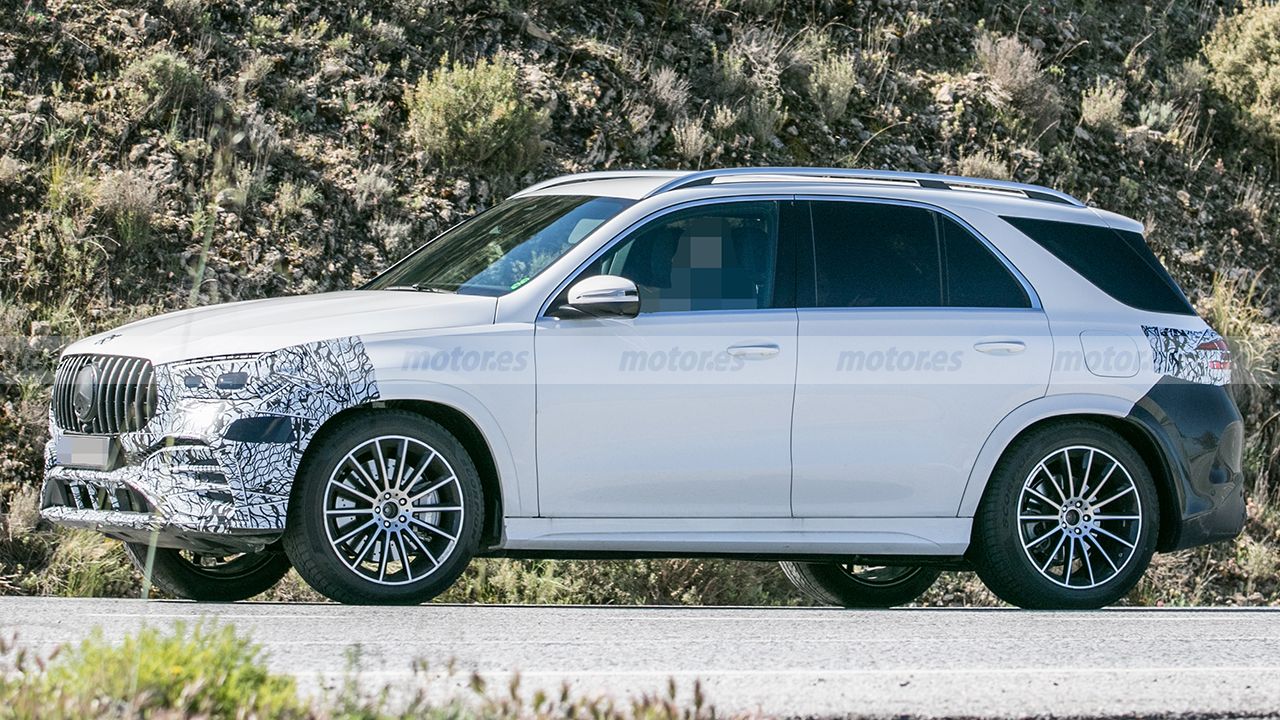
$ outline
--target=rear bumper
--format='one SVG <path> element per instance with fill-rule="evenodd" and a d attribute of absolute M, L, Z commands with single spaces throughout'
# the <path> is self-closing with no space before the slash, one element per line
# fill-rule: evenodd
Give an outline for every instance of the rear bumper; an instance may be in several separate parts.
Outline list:
<path fill-rule="evenodd" d="M 1242 531 L 1246 518 L 1242 464 L 1243 440 L 1243 422 L 1226 386 L 1202 384 L 1165 376 L 1135 405 L 1128 419 L 1142 428 L 1160 451 L 1164 474 L 1169 481 L 1164 497 L 1168 506 L 1163 508 L 1159 550 L 1172 551 L 1234 538 Z"/>

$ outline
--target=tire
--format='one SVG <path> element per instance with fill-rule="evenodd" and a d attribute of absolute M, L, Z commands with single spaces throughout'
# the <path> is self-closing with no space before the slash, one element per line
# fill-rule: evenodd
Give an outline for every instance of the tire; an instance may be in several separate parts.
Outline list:
<path fill-rule="evenodd" d="M 1159 510 L 1158 497 L 1151 473 L 1137 451 L 1119 435 L 1100 425 L 1087 422 L 1062 422 L 1033 430 L 1014 442 L 996 466 L 975 518 L 970 557 L 985 585 L 1002 600 L 1027 609 L 1094 609 L 1117 602 L 1134 587 L 1150 563 L 1158 535 Z"/>
<path fill-rule="evenodd" d="M 783 572 L 797 588 L 813 599 L 821 603 L 849 608 L 886 608 L 911 603 L 931 587 L 940 574 L 939 570 L 922 567 L 895 566 L 871 567 L 832 563 L 780 562 Z"/>
<path fill-rule="evenodd" d="M 460 576 L 479 545 L 484 507 L 481 482 L 472 459 L 455 436 L 430 419 L 404 410 L 378 410 L 351 415 L 326 432 L 303 461 L 291 497 L 283 548 L 304 580 L 317 591 L 335 601 L 351 604 L 416 604 L 429 600 L 447 589 Z"/>
<path fill-rule="evenodd" d="M 198 554 L 170 548 L 156 548 L 151 571 L 150 581 L 153 586 L 172 596 L 191 600 L 231 602 L 250 598 L 270 590 L 290 569 L 289 559 L 282 553 L 266 551 L 221 557 Z M 136 568 L 145 575 L 149 545 L 136 543 L 125 543 L 126 551 Z"/>

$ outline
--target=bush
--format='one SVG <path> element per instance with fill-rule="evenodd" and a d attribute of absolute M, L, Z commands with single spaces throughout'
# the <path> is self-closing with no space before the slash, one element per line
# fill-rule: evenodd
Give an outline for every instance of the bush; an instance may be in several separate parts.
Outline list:
<path fill-rule="evenodd" d="M 1122 127 L 1123 104 L 1125 99 L 1125 90 L 1122 84 L 1115 81 L 1098 78 L 1092 87 L 1083 92 L 1081 104 L 1081 124 L 1096 129 L 1114 132 Z"/>
<path fill-rule="evenodd" d="M 1251 128 L 1276 142 L 1280 142 L 1280 5 L 1256 3 L 1246 4 L 1237 14 L 1222 20 L 1209 35 L 1203 50 L 1209 64 L 1209 78 L 1212 86 L 1237 108 Z"/>
<path fill-rule="evenodd" d="M 627 561 L 568 561 L 538 560 L 520 561 L 494 559 L 474 561 L 457 583 L 439 599 L 445 602 L 573 604 L 624 604 L 785 605 L 801 604 L 803 600 L 787 580 L 776 563 L 726 561 L 698 559 L 654 559 Z"/>
<path fill-rule="evenodd" d="M 649 80 L 650 88 L 657 103 L 665 108 L 668 114 L 673 117 L 682 117 L 685 113 L 689 100 L 691 88 L 690 83 L 679 75 L 677 71 L 670 67 L 661 67 L 651 74 Z"/>
<path fill-rule="evenodd" d="M 156 190 L 150 181 L 142 174 L 134 171 L 117 171 L 99 180 L 96 188 L 94 207 L 103 217 L 114 225 L 118 239 L 126 249 L 146 240 L 150 233 L 152 221 L 158 199 Z"/>
<path fill-rule="evenodd" d="M 691 161 L 698 161 L 707 153 L 713 141 L 711 135 L 703 129 L 699 121 L 685 118 L 677 121 L 672 129 L 672 134 L 676 151 L 684 158 Z"/>
<path fill-rule="evenodd" d="M 978 37 L 975 47 L 977 65 L 1006 96 L 1009 103 L 1017 114 L 1029 121 L 1035 131 L 1042 132 L 1058 120 L 1061 110 L 1061 99 L 1056 87 L 1042 70 L 1039 54 L 1016 37 L 1010 36 L 998 36 L 984 30 Z"/>
<path fill-rule="evenodd" d="M 984 150 L 980 150 L 971 154 L 961 157 L 957 164 L 957 169 L 960 175 L 971 177 L 1004 180 L 1012 180 L 1012 175 L 1007 164 L 994 154 Z"/>
<path fill-rule="evenodd" d="M 843 118 L 847 110 L 851 96 L 857 86 L 858 80 L 853 55 L 847 54 L 828 55 L 820 60 L 814 67 L 810 77 L 809 92 L 826 123 L 834 123 Z"/>
<path fill-rule="evenodd" d="M 542 155 L 542 136 L 549 128 L 546 114 L 530 106 L 518 85 L 519 69 L 503 57 L 468 65 L 445 57 L 433 74 L 423 76 L 409 96 L 409 135 L 428 155 L 447 169 L 457 169 L 461 166 L 483 173 L 521 175 L 535 165 Z"/>
<path fill-rule="evenodd" d="M 159 51 L 128 66 L 123 75 L 124 82 L 130 86 L 125 96 L 135 119 L 160 121 L 183 107 L 193 107 L 202 104 L 207 92 L 202 78 L 185 59 L 165 51 Z"/>
<path fill-rule="evenodd" d="M 54 533 L 56 545 L 46 567 L 40 573 L 27 575 L 23 580 L 23 590 L 36 594 L 69 597 L 125 597 L 138 594 L 139 584 L 132 565 L 125 555 L 122 544 L 91 530 L 59 530 Z"/>
<path fill-rule="evenodd" d="M 74 649 L 58 655 L 43 675 L 21 667 L 0 683 L 0 699 L 6 706 L 6 717 L 19 718 L 136 717 L 293 718 L 307 717 L 309 708 L 299 700 L 293 679 L 268 672 L 259 647 L 236 635 L 231 627 L 214 628 L 198 625 L 189 631 L 179 623 L 170 635 L 153 628 L 145 628 L 114 645 L 97 632 Z"/>

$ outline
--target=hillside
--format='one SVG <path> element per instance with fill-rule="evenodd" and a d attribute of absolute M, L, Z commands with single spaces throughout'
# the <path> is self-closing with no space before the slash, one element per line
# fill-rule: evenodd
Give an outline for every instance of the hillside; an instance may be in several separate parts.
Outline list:
<path fill-rule="evenodd" d="M 127 593 L 137 582 L 114 546 L 83 535 L 33 528 L 48 399 L 47 374 L 65 340 L 160 311 L 210 303 L 353 287 L 423 241 L 525 184 L 562 173 L 594 169 L 755 165 L 834 165 L 972 174 L 1046 184 L 1147 223 L 1149 242 L 1202 311 L 1235 344 L 1241 383 L 1237 390 L 1250 430 L 1251 524 L 1237 544 L 1161 558 L 1132 601 L 1275 603 L 1280 585 L 1280 494 L 1276 474 L 1276 295 L 1280 184 L 1280 5 L 1177 0 L 1153 6 L 1129 3 L 884 0 L 622 0 L 601 4 L 551 0 L 385 0 L 379 1 L 163 0 L 108 3 L 13 0 L 0 4 L 0 324 L 6 337 L 0 367 L 5 380 L 0 416 L 0 592 Z M 784 583 L 771 568 L 699 561 L 585 564 L 490 562 L 470 572 L 456 597 L 510 600 L 791 602 Z M 932 602 L 989 601 L 973 582 L 959 575 L 934 591 Z"/>

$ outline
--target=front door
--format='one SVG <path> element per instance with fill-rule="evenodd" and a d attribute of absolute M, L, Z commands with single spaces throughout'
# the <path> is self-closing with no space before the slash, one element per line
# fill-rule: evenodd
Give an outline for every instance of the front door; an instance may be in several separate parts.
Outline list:
<path fill-rule="evenodd" d="M 540 515 L 551 517 L 789 517 L 791 488 L 790 428 L 796 365 L 796 313 L 777 285 L 780 203 L 771 200 L 710 203 L 674 210 L 646 222 L 603 253 L 573 280 L 597 274 L 619 275 L 636 282 L 641 294 L 640 314 L 634 319 L 543 317 L 536 323 L 537 449 Z"/>

